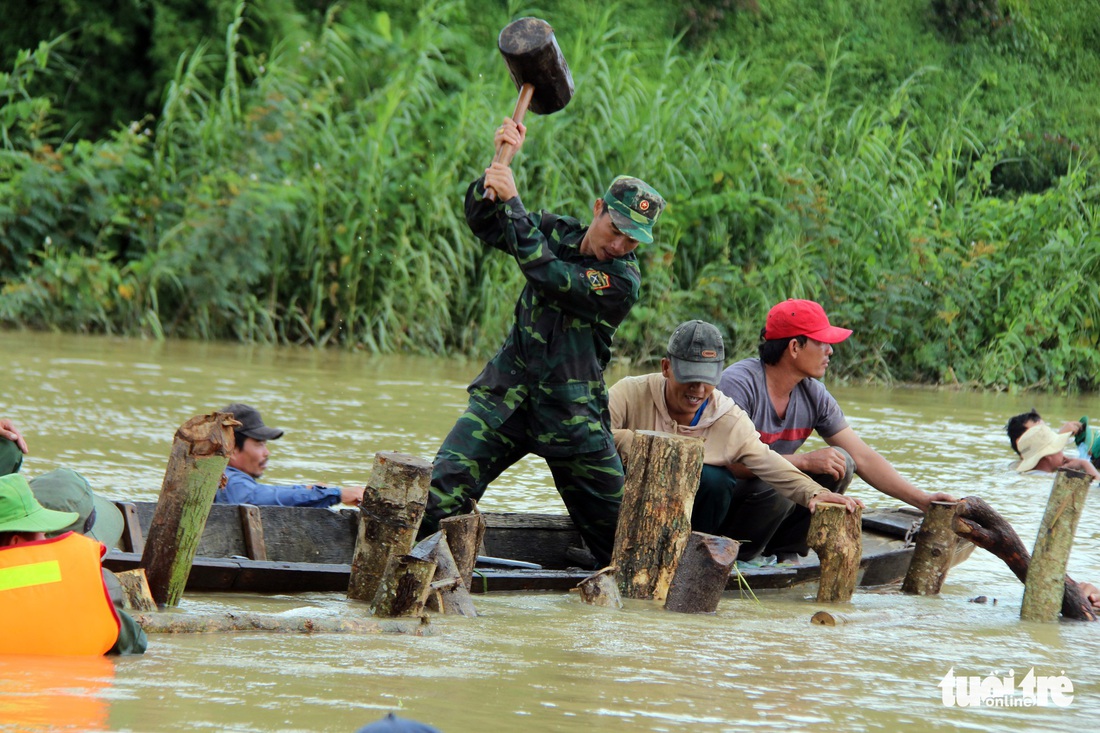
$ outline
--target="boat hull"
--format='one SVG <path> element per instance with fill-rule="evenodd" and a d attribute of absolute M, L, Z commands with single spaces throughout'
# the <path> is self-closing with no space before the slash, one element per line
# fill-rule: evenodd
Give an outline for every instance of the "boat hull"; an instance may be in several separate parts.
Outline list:
<path fill-rule="evenodd" d="M 189 591 L 280 593 L 343 591 L 347 589 L 357 530 L 358 511 L 287 507 L 260 507 L 254 512 L 242 512 L 239 506 L 213 505 L 186 584 Z M 580 545 L 580 538 L 566 515 L 486 512 L 484 555 L 537 564 L 539 569 L 503 567 L 479 562 L 471 589 L 474 593 L 509 591 L 568 591 L 591 573 L 570 559 L 570 549 Z M 914 549 L 909 540 L 922 516 L 913 510 L 899 509 L 867 513 L 863 525 L 863 552 L 859 582 L 861 586 L 889 585 L 903 579 Z M 813 552 L 799 563 L 744 567 L 731 576 L 726 590 L 734 591 L 744 585 L 755 591 L 786 588 L 816 581 L 821 569 Z M 156 510 L 153 501 L 122 505 L 128 520 L 125 551 L 112 550 L 104 559 L 104 566 L 117 572 L 140 567 L 142 540 Z M 961 539 L 955 555 L 955 564 L 966 559 L 975 547 Z M 255 549 L 257 535 L 262 539 L 260 550 Z"/>

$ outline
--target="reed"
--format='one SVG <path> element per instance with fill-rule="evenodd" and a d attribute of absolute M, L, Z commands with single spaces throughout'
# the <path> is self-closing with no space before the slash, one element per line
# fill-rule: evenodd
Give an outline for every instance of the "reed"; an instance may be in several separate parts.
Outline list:
<path fill-rule="evenodd" d="M 1097 209 L 1095 152 L 1087 146 L 1071 152 L 1067 172 L 1044 190 L 1019 195 L 996 190 L 997 170 L 1019 152 L 1035 111 L 1024 107 L 991 121 L 981 83 L 968 85 L 946 105 L 933 104 L 955 77 L 933 66 L 916 66 L 886 91 L 862 92 L 878 61 L 855 55 L 843 37 L 782 65 L 714 43 L 686 47 L 681 37 L 644 34 L 622 21 L 621 7 L 582 5 L 560 40 L 574 74 L 578 95 L 561 114 L 529 119 L 529 140 L 516 161 L 517 180 L 527 205 L 589 218 L 593 201 L 614 174 L 631 173 L 651 181 L 670 201 L 653 246 L 641 248 L 644 297 L 618 332 L 616 356 L 645 363 L 660 357 L 673 326 L 691 317 L 712 320 L 726 333 L 730 357 L 752 354 L 767 307 L 789 296 L 823 301 L 836 322 L 857 328 L 833 363 L 838 376 L 962 383 L 994 388 L 1100 388 Z M 493 351 L 508 328 L 522 276 L 505 255 L 484 249 L 466 229 L 461 204 L 466 185 L 488 164 L 492 129 L 511 108 L 515 93 L 485 29 L 502 27 L 517 9 L 481 8 L 472 20 L 464 3 L 434 0 L 399 27 L 387 13 L 364 13 L 353 23 L 333 9 L 317 31 L 256 50 L 242 40 L 242 4 L 220 44 L 200 45 L 180 59 L 157 114 L 98 142 L 67 142 L 50 127 L 50 104 L 32 93 L 33 71 L 51 63 L 48 43 L 20 57 L 11 73 L 0 77 L 0 203 L 0 322 L 11 325 L 175 337 L 222 338 L 483 356 Z"/>

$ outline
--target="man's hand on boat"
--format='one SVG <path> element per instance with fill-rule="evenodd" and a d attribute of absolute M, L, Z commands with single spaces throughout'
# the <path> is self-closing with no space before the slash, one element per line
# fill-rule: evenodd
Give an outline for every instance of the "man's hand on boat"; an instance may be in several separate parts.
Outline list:
<path fill-rule="evenodd" d="M 823 502 L 843 505 L 848 512 L 854 512 L 857 507 L 863 509 L 865 506 L 863 502 L 857 498 L 844 495 L 829 491 L 816 493 L 809 501 L 808 508 L 811 513 L 815 512 L 818 505 Z"/>
<path fill-rule="evenodd" d="M 355 487 L 347 487 L 341 488 L 340 500 L 342 504 L 357 506 L 360 504 L 363 498 L 365 487 L 361 486 Z"/>

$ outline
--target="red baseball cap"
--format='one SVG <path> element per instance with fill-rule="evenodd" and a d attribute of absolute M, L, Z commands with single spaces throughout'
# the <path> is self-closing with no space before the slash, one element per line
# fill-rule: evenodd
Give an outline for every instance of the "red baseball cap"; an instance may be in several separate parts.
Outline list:
<path fill-rule="evenodd" d="M 832 344 L 842 342 L 852 334 L 852 330 L 832 326 L 821 305 L 811 300 L 789 299 L 774 306 L 767 315 L 764 336 L 765 340 L 788 338 L 804 335 L 816 341 Z"/>

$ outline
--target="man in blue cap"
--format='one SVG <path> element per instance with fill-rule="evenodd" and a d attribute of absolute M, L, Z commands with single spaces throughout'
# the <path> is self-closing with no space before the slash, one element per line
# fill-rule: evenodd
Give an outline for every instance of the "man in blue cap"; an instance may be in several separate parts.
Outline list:
<path fill-rule="evenodd" d="M 513 257 L 526 282 L 516 304 L 512 328 L 500 350 L 469 387 L 469 406 L 444 441 L 434 461 L 431 488 L 421 534 L 436 530 L 440 519 L 464 511 L 469 499 L 479 500 L 490 482 L 529 452 L 545 458 L 571 518 L 599 563 L 609 561 L 622 494 L 623 471 L 610 431 L 607 390 L 603 378 L 615 332 L 638 298 L 641 278 L 634 249 L 653 240 L 653 226 L 666 202 L 652 187 L 637 178 L 621 176 L 613 180 L 604 195 L 594 201 L 590 226 L 570 217 L 527 210 L 520 198 L 510 167 L 496 161 L 468 189 L 464 206 L 469 227 L 482 242 Z M 522 146 L 526 129 L 507 118 L 495 134 L 494 145 Z M 495 192 L 495 201 L 485 196 L 488 190 Z"/>

